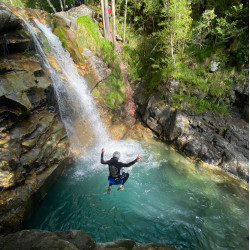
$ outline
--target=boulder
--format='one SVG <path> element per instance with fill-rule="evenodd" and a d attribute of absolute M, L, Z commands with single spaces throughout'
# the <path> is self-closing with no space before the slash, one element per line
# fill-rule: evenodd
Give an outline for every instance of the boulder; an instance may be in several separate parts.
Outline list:
<path fill-rule="evenodd" d="M 214 61 L 214 60 L 210 62 L 210 67 L 209 71 L 213 73 L 214 72 L 216 72 L 219 68 L 220 62 L 216 61 Z"/>
<path fill-rule="evenodd" d="M 89 50 L 85 48 L 82 53 L 82 54 L 85 59 L 87 64 L 88 64 L 92 71 L 94 78 L 94 83 L 95 85 L 104 80 L 111 74 L 111 71 L 105 63 L 98 57 L 93 55 L 93 53 Z"/>
<path fill-rule="evenodd" d="M 100 249 L 121 249 L 125 250 L 129 249 L 147 250 L 151 249 L 160 250 L 172 250 L 177 249 L 173 247 L 165 244 L 155 243 L 141 244 L 129 239 L 122 239 L 114 242 L 100 243 L 96 243 L 95 250 Z"/>
<path fill-rule="evenodd" d="M 72 29 L 75 30 L 77 29 L 77 18 L 84 16 L 87 16 L 91 18 L 97 18 L 98 20 L 98 14 L 93 10 L 85 5 L 82 4 L 82 5 L 72 8 L 71 8 L 68 10 L 63 11 L 55 13 L 55 16 L 62 18 L 66 22 L 66 26 L 67 26 Z"/>
<path fill-rule="evenodd" d="M 74 17 L 76 19 L 82 16 L 87 16 L 92 18 L 92 17 L 94 14 L 96 12 L 87 6 L 83 4 L 77 7 L 72 8 L 67 11 L 68 15 Z"/>
<path fill-rule="evenodd" d="M 0 33 L 2 33 L 8 31 L 22 29 L 21 20 L 15 15 L 2 3 L 0 3 Z"/>
<path fill-rule="evenodd" d="M 38 230 L 25 230 L 10 234 L 4 237 L 0 237 L 0 249 L 6 250 L 15 249 L 22 249 L 28 250 L 35 249 L 39 250 L 46 249 L 67 249 L 71 250 L 86 249 L 93 249 L 94 243 L 86 233 L 82 231 L 73 230 L 61 232 L 53 232 Z"/>
<path fill-rule="evenodd" d="M 164 244 L 156 243 L 141 244 L 129 239 L 124 239 L 118 240 L 114 242 L 102 243 L 95 243 L 84 231 L 80 230 L 72 230 L 56 232 L 52 232 L 39 230 L 24 230 L 2 237 L 0 235 L 0 249 L 5 250 L 15 249 L 24 250 L 30 250 L 34 249 L 38 250 L 49 249 L 59 249 L 78 250 L 91 249 L 95 250 L 102 249 L 114 249 L 133 250 L 131 249 L 146 250 L 152 249 L 159 250 L 173 250 L 177 248 Z"/>

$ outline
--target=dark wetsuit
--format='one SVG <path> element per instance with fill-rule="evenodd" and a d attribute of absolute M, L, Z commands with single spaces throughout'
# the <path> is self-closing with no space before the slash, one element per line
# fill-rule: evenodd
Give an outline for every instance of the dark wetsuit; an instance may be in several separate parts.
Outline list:
<path fill-rule="evenodd" d="M 108 178 L 109 182 L 109 186 L 113 185 L 114 184 L 123 184 L 123 186 L 129 177 L 129 173 L 125 173 L 125 176 L 121 175 L 120 172 L 121 168 L 125 167 L 129 167 L 136 163 L 137 162 L 136 158 L 135 160 L 128 163 L 123 163 L 118 161 L 116 158 L 112 157 L 110 160 L 106 161 L 103 159 L 104 153 L 101 153 L 101 163 L 104 164 L 108 164 L 109 166 L 109 176 Z"/>

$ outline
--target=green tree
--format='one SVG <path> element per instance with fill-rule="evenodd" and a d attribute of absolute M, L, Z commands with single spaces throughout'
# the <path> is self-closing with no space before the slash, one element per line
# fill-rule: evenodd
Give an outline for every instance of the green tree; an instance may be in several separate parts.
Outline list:
<path fill-rule="evenodd" d="M 248 23 L 242 19 L 247 16 L 246 15 L 246 9 L 243 8 L 243 4 L 240 4 L 236 6 L 232 6 L 229 10 L 225 11 L 225 14 L 221 17 L 216 20 L 216 25 L 214 29 L 214 33 L 216 37 L 216 41 L 227 42 L 232 38 L 239 37 L 243 34 L 248 31 Z"/>
<path fill-rule="evenodd" d="M 171 57 L 172 61 L 174 67 L 176 67 L 175 56 L 176 55 L 183 53 L 186 44 L 190 34 L 190 29 L 192 21 L 191 15 L 191 2 L 186 0 L 163 0 L 164 7 L 162 10 L 162 16 L 164 19 L 159 25 L 163 28 L 156 33 L 156 37 L 157 36 L 161 45 L 161 49 L 166 57 Z"/>
<path fill-rule="evenodd" d="M 214 21 L 216 17 L 215 12 L 214 14 L 214 9 L 210 10 L 207 10 L 203 12 L 201 17 L 199 21 L 197 22 L 192 31 L 193 33 L 193 43 L 199 46 L 199 48 L 203 48 L 207 37 L 211 32 L 213 29 L 214 25 Z"/>

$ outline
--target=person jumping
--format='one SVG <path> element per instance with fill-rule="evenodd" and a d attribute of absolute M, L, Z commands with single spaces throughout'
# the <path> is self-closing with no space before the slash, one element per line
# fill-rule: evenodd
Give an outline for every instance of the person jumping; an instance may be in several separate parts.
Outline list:
<path fill-rule="evenodd" d="M 129 173 L 123 173 L 121 176 L 120 172 L 121 168 L 125 167 L 129 167 L 136 163 L 137 162 L 142 160 L 142 157 L 139 156 L 134 160 L 128 163 L 123 163 L 118 161 L 120 157 L 120 153 L 117 151 L 116 150 L 113 154 L 113 157 L 109 160 L 106 161 L 103 159 L 104 155 L 104 147 L 101 152 L 101 163 L 109 165 L 109 175 L 108 179 L 109 183 L 109 187 L 107 189 L 107 193 L 109 194 L 111 190 L 112 185 L 120 185 L 117 190 L 119 191 L 124 190 L 124 185 L 127 180 L 129 177 Z"/>

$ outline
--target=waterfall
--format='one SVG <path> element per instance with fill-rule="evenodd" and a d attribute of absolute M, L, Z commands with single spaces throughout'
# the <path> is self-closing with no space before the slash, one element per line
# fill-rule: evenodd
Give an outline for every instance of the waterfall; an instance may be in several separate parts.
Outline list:
<path fill-rule="evenodd" d="M 38 28 L 42 31 L 48 42 L 53 58 L 55 58 L 56 62 L 60 67 L 61 72 L 56 72 L 51 66 L 44 51 L 43 50 L 36 33 L 33 30 L 29 23 L 24 20 L 24 22 L 34 41 L 36 49 L 41 56 L 45 67 L 49 70 L 58 103 L 61 118 L 65 126 L 68 136 L 70 139 L 72 148 L 78 151 L 87 144 L 81 140 L 90 140 L 90 136 L 89 133 L 93 133 L 93 137 L 99 142 L 103 143 L 110 139 L 102 123 L 94 101 L 85 79 L 77 73 L 77 69 L 70 55 L 62 46 L 62 44 L 58 37 L 51 32 L 51 30 L 36 20 L 35 21 Z M 83 127 L 90 130 L 83 135 Z"/>

